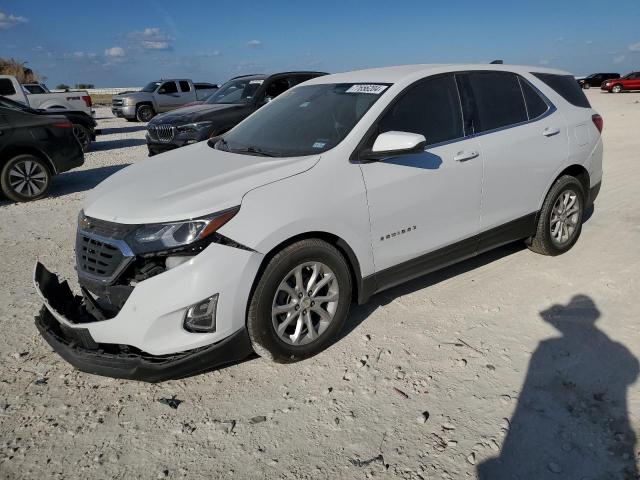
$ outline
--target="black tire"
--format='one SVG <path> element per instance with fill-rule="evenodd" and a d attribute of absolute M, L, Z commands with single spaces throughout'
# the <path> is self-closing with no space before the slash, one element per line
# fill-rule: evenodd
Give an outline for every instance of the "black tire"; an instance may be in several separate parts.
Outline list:
<path fill-rule="evenodd" d="M 16 156 L 7 162 L 2 168 L 0 175 L 0 184 L 3 194 L 9 199 L 16 202 L 25 202 L 39 199 L 47 196 L 51 183 L 52 176 L 48 166 L 45 161 L 36 156 L 28 154 Z M 20 183 L 20 178 L 26 179 L 28 181 Z"/>
<path fill-rule="evenodd" d="M 564 175 L 554 183 L 549 192 L 540 211 L 535 235 L 529 239 L 527 243 L 530 250 L 543 255 L 555 256 L 564 253 L 573 247 L 577 241 L 581 233 L 586 198 L 584 188 L 580 181 L 574 177 L 569 175 Z M 575 218 L 577 222 L 572 232 L 567 234 L 567 239 L 562 241 L 553 238 L 551 227 L 552 221 L 552 217 L 559 217 L 558 211 L 554 211 L 554 207 L 561 197 L 562 197 L 568 192 L 575 194 L 578 210 Z M 571 218 L 575 215 L 569 215 Z"/>
<path fill-rule="evenodd" d="M 259 355 L 279 363 L 289 363 L 304 359 L 315 355 L 329 346 L 346 321 L 351 302 L 352 288 L 350 270 L 345 258 L 335 247 L 319 239 L 305 239 L 288 246 L 272 257 L 258 280 L 250 300 L 247 316 L 247 329 L 254 350 Z M 287 343 L 277 335 L 272 316 L 272 307 L 280 285 L 295 268 L 308 262 L 321 262 L 333 271 L 339 290 L 339 295 L 333 318 L 323 332 L 314 340 L 302 345 L 294 345 Z"/>
<path fill-rule="evenodd" d="M 91 134 L 89 130 L 82 125 L 78 124 L 73 124 L 73 131 L 82 148 L 83 152 L 87 152 L 89 150 L 91 143 Z"/>
<path fill-rule="evenodd" d="M 136 108 L 136 118 L 139 122 L 143 122 L 145 123 L 151 120 L 155 115 L 155 111 L 151 105 L 144 104 L 140 105 Z"/>

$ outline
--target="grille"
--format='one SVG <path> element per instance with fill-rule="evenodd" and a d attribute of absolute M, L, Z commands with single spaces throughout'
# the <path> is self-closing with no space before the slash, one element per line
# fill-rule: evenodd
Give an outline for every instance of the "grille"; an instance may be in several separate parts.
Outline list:
<path fill-rule="evenodd" d="M 119 107 L 123 105 L 123 100 L 121 99 L 113 99 L 112 102 L 112 106 L 117 107 Z"/>
<path fill-rule="evenodd" d="M 162 124 L 160 125 L 148 126 L 148 130 L 150 138 L 157 141 L 167 143 L 172 141 L 174 137 L 175 133 L 175 129 L 170 125 L 166 125 Z"/>
<path fill-rule="evenodd" d="M 134 257 L 122 239 L 137 226 L 113 223 L 85 217 L 82 226 L 82 230 L 78 230 L 76 240 L 76 252 L 78 275 L 87 276 L 108 283 L 113 282 Z"/>

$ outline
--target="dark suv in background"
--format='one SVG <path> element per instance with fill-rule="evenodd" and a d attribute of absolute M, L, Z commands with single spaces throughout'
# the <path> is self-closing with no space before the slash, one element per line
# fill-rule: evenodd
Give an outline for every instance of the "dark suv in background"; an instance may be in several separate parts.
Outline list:
<path fill-rule="evenodd" d="M 156 116 L 147 126 L 146 138 L 150 156 L 207 139 L 225 133 L 263 105 L 294 86 L 327 73 L 321 72 L 298 71 L 300 72 L 286 72 L 269 75 L 247 75 L 233 78 L 222 86 L 218 91 L 201 104 L 184 107 Z"/>
<path fill-rule="evenodd" d="M 599 87 L 607 80 L 620 78 L 620 73 L 594 73 L 582 79 L 578 80 L 579 85 L 584 89 L 588 89 L 592 87 Z"/>

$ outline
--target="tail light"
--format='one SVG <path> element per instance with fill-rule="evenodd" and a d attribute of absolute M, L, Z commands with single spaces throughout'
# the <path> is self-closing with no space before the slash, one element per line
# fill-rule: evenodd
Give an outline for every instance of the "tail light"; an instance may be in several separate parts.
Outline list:
<path fill-rule="evenodd" d="M 90 108 L 92 107 L 92 100 L 90 96 L 88 95 L 81 97 L 83 101 L 84 101 L 87 107 Z"/>
<path fill-rule="evenodd" d="M 594 124 L 600 133 L 602 132 L 603 128 L 603 119 L 599 114 L 595 114 L 593 115 L 592 116 L 592 120 Z"/>
<path fill-rule="evenodd" d="M 53 127 L 56 128 L 71 128 L 74 126 L 73 125 L 70 121 L 66 120 L 64 121 L 58 121 L 50 125 Z"/>

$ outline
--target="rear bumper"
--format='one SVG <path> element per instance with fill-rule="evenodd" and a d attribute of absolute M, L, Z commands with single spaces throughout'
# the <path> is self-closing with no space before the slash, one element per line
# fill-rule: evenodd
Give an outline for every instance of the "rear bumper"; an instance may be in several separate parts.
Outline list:
<path fill-rule="evenodd" d="M 600 191 L 602 182 L 601 181 L 591 187 L 590 188 L 589 192 L 589 196 L 587 204 L 587 208 L 591 207 L 594 203 Z"/>
<path fill-rule="evenodd" d="M 42 264 L 37 263 L 34 274 L 34 283 L 45 304 L 35 319 L 36 327 L 43 337 L 59 355 L 79 370 L 93 374 L 119 378 L 156 382 L 198 374 L 228 364 L 238 362 L 251 354 L 252 350 L 248 335 L 244 326 L 232 333 L 223 336 L 213 343 L 173 353 L 151 354 L 137 347 L 127 344 L 128 337 L 133 337 L 133 327 L 126 331 L 121 331 L 121 340 L 116 343 L 101 342 L 100 331 L 94 328 L 98 324 L 111 324 L 111 328 L 117 329 L 117 324 L 113 325 L 114 319 L 97 321 L 88 313 L 80 296 L 74 296 L 66 282 L 61 283 L 56 275 L 48 271 Z M 143 318 L 128 318 L 129 321 L 143 321 Z M 148 332 L 158 334 L 162 332 Z M 142 311 L 140 317 L 144 317 Z"/>

